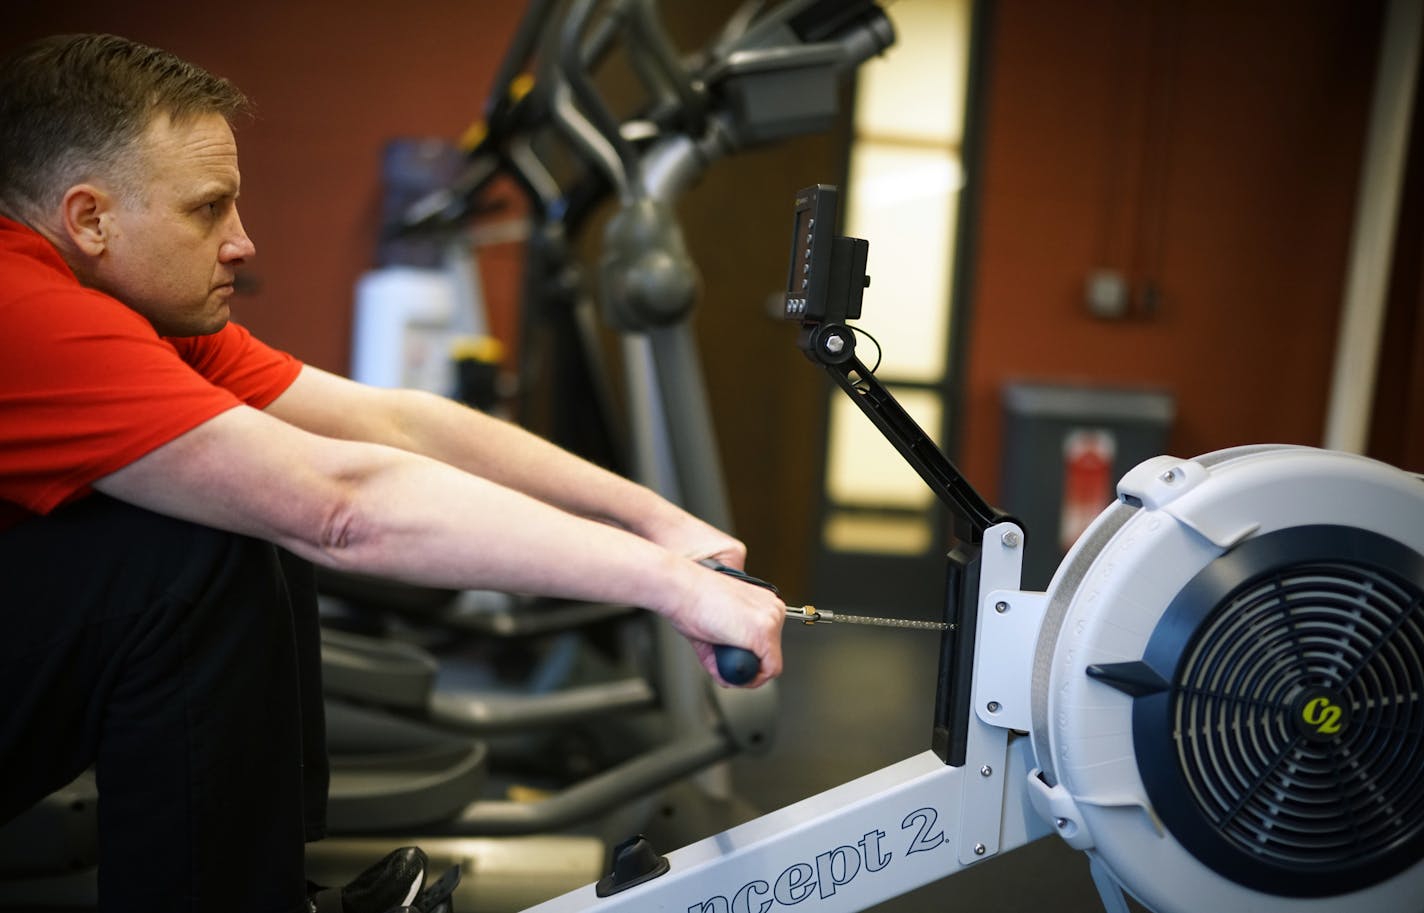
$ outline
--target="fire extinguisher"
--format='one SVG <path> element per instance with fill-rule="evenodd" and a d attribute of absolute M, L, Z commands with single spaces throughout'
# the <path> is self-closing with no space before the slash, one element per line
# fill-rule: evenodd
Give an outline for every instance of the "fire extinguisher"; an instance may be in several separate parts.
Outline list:
<path fill-rule="evenodd" d="M 1059 534 L 1059 548 L 1066 552 L 1097 516 L 1113 499 L 1112 471 L 1116 448 L 1115 436 L 1109 431 L 1100 429 L 1075 429 L 1065 436 L 1063 447 L 1063 496 L 1060 513 Z"/>

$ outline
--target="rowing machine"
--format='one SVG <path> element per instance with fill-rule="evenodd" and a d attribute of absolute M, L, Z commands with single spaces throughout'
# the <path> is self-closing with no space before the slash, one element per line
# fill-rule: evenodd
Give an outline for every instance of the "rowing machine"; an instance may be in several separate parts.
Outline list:
<path fill-rule="evenodd" d="M 1119 481 L 1116 501 L 1100 514 L 1066 556 L 1045 593 L 1020 589 L 1024 531 L 1018 522 L 986 504 L 854 356 L 855 338 L 844 323 L 859 316 L 866 242 L 833 237 L 835 190 L 817 186 L 799 194 L 785 314 L 802 324 L 800 348 L 829 372 L 952 510 L 960 542 L 950 556 L 933 741 L 928 751 L 662 857 L 637 838 L 619 846 L 608 878 L 533 908 L 530 913 L 649 911 L 761 913 L 793 907 L 818 913 L 861 910 L 1053 833 L 1084 853 L 1108 913 L 1126 913 L 1125 892 L 1158 913 L 1286 913 L 1360 910 L 1415 913 L 1424 887 L 1424 479 L 1363 457 L 1303 447 L 1272 445 L 1233 448 L 1190 459 L 1159 456 L 1138 465 Z"/>

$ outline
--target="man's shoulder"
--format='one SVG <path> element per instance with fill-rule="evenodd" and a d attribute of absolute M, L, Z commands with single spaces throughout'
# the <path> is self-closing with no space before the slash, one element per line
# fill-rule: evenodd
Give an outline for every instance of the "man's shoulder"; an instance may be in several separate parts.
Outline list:
<path fill-rule="evenodd" d="M 80 284 L 58 253 L 42 236 L 20 224 L 0 217 L 0 321 L 11 338 L 26 332 L 47 331 L 54 333 L 69 333 L 82 328 L 97 331 L 156 336 L 150 325 L 142 316 L 111 296 Z"/>
<path fill-rule="evenodd" d="M 0 273 L 7 281 L 1 288 L 9 287 L 11 280 L 49 285 L 72 285 L 79 288 L 78 281 L 56 248 L 42 235 L 28 226 L 0 215 Z"/>
<path fill-rule="evenodd" d="M 7 269 L 6 257 L 0 252 L 0 324 L 8 335 L 42 332 L 48 335 L 68 335 L 76 332 L 117 334 L 157 339 L 156 333 L 146 319 L 121 302 L 102 292 L 41 274 L 25 274 Z"/>

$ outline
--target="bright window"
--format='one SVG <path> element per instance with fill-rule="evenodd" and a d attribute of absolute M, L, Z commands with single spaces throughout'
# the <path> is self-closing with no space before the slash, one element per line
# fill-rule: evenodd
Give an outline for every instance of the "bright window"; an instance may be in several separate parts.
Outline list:
<path fill-rule="evenodd" d="M 874 335 L 884 350 L 876 375 L 927 434 L 937 439 L 946 417 L 941 391 L 947 370 L 955 228 L 963 179 L 960 152 L 964 121 L 971 0 L 912 0 L 887 7 L 898 37 L 888 53 L 860 68 L 847 193 L 841 194 L 845 211 L 841 234 L 870 241 L 863 318 L 855 324 Z M 822 543 L 831 551 L 915 555 L 926 553 L 935 543 L 929 518 L 937 503 L 931 491 L 843 392 L 835 390 L 831 401 L 826 466 L 826 515 Z M 867 367 L 875 360 L 874 344 L 862 339 L 856 352 Z"/>

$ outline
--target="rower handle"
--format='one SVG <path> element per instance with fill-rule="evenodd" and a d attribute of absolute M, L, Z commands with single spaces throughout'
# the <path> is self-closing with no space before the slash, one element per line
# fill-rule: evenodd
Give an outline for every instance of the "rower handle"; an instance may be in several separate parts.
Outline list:
<path fill-rule="evenodd" d="M 760 669 L 760 660 L 754 653 L 744 648 L 728 645 L 714 645 L 715 660 L 719 675 L 727 683 L 736 686 L 744 685 L 755 679 Z M 711 559 L 700 562 L 711 569 L 751 584 L 768 589 L 775 593 L 779 592 L 773 584 Z"/>

